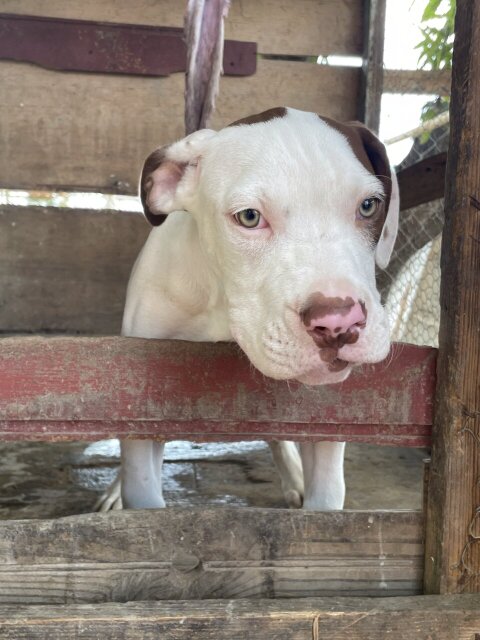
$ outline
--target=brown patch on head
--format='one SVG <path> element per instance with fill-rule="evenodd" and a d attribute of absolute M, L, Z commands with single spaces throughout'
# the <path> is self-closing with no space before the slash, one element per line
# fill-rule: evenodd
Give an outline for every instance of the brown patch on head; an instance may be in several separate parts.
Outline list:
<path fill-rule="evenodd" d="M 228 125 L 228 127 L 236 126 L 241 125 L 249 125 L 266 122 L 277 118 L 281 118 L 285 117 L 287 113 L 287 109 L 284 107 L 276 107 L 257 114 L 252 115 L 238 120 Z"/>
<path fill-rule="evenodd" d="M 346 138 L 356 157 L 367 170 L 377 176 L 384 186 L 385 199 L 379 207 L 377 212 L 370 218 L 357 221 L 361 227 L 370 229 L 375 243 L 379 240 L 383 228 L 391 197 L 392 183 L 390 166 L 384 145 L 365 125 L 359 122 L 342 123 L 323 116 L 318 117 Z"/>

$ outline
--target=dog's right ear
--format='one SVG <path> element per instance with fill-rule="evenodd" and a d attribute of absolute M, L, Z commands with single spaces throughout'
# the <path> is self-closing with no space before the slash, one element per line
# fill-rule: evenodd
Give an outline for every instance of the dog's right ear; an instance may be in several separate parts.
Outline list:
<path fill-rule="evenodd" d="M 198 163 L 207 142 L 216 135 L 215 131 L 204 129 L 193 133 L 185 138 L 168 146 L 158 148 L 147 157 L 144 164 L 140 181 L 140 197 L 145 215 L 150 223 L 155 226 L 159 225 L 165 220 L 166 215 L 176 210 L 186 210 L 188 197 L 193 193 L 198 177 Z"/>

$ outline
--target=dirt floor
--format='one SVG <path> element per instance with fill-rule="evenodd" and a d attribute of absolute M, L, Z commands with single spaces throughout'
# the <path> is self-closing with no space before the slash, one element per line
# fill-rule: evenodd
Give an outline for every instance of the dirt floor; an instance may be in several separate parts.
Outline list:
<path fill-rule="evenodd" d="M 49 518 L 89 512 L 99 495 L 116 476 L 119 462 L 119 445 L 117 439 L 93 443 L 82 442 L 53 444 L 20 442 L 16 443 L 0 443 L 0 519 Z M 284 507 L 278 476 L 273 465 L 268 447 L 262 442 L 199 445 L 187 442 L 174 442 L 167 445 L 164 468 L 164 493 L 168 505 L 226 505 L 272 507 Z M 423 460 L 428 454 L 425 450 L 349 444 L 346 451 L 346 478 L 347 490 L 346 509 L 420 509 L 422 502 L 422 488 Z"/>

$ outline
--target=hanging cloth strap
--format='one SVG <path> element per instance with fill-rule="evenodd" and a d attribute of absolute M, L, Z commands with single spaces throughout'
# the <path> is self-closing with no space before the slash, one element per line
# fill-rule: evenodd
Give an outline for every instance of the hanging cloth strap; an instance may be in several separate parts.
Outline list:
<path fill-rule="evenodd" d="M 219 87 L 219 80 L 222 70 L 224 35 L 224 20 L 229 10 L 229 0 L 188 0 L 184 26 L 187 49 L 187 61 L 185 99 L 185 127 L 187 135 L 201 128 L 205 128 L 214 109 Z"/>

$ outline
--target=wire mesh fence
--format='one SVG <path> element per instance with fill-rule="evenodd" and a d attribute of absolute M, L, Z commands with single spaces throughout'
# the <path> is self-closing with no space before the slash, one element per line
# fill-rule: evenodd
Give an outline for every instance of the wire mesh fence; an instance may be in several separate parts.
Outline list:
<path fill-rule="evenodd" d="M 391 323 L 393 340 L 415 344 L 437 346 L 440 309 L 439 301 L 440 291 L 440 258 L 441 236 L 444 218 L 443 207 L 443 198 L 402 211 L 400 218 L 398 237 L 392 260 L 387 270 L 379 276 L 379 282 Z M 439 126 L 432 128 L 418 126 L 412 147 L 406 158 L 396 167 L 398 171 L 439 153 L 446 151 L 448 146 L 449 128 L 448 121 L 444 118 Z"/>
<path fill-rule="evenodd" d="M 449 137 L 449 105 L 455 0 L 414 0 L 408 3 L 400 3 L 395 0 L 387 0 L 387 12 L 385 45 L 384 94 L 382 101 L 383 138 L 397 172 L 448 151 Z M 398 237 L 390 265 L 386 271 L 378 274 L 379 286 L 391 320 L 393 340 L 434 346 L 438 345 L 441 234 L 444 220 L 443 199 L 439 199 L 401 211 Z"/>
<path fill-rule="evenodd" d="M 438 334 L 440 310 L 439 300 L 440 292 L 440 258 L 441 236 L 444 219 L 444 203 L 443 198 L 402 211 L 400 218 L 398 237 L 392 260 L 388 268 L 379 278 L 392 328 L 393 340 L 422 345 L 438 346 Z M 444 119 L 439 126 L 432 128 L 419 126 L 411 149 L 405 159 L 396 167 L 398 171 L 447 150 L 449 134 L 448 120 Z"/>

